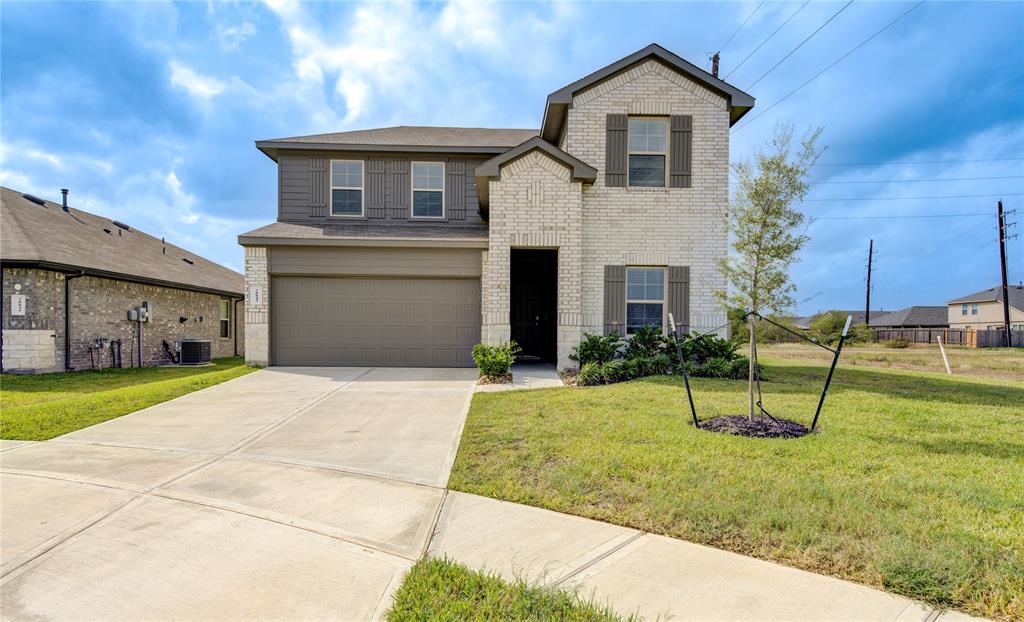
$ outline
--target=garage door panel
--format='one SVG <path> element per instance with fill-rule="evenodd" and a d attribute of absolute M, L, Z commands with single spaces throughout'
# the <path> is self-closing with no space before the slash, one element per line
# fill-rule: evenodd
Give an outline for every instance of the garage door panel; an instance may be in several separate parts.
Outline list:
<path fill-rule="evenodd" d="M 311 277 L 274 277 L 271 287 L 274 363 L 280 365 L 369 365 L 472 366 L 471 347 L 480 340 L 480 285 L 478 279 Z"/>

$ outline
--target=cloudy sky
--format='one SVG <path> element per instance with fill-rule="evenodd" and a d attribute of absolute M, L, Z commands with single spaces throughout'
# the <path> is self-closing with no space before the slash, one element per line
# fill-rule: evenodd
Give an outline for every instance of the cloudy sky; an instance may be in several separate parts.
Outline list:
<path fill-rule="evenodd" d="M 950 298 L 999 283 L 994 210 L 999 196 L 1024 228 L 1024 3 L 929 2 L 919 6 L 824 73 L 817 74 L 914 6 L 914 2 L 780 2 L 597 4 L 563 2 L 498 4 L 467 0 L 432 3 L 297 3 L 277 0 L 261 3 L 3 3 L 0 60 L 0 183 L 59 201 L 59 187 L 70 187 L 73 206 L 117 218 L 239 270 L 242 259 L 235 235 L 275 219 L 275 165 L 252 145 L 258 139 L 399 124 L 538 127 L 546 94 L 653 41 L 704 67 L 709 51 L 722 49 L 722 76 L 757 97 L 757 108 L 732 130 L 732 159 L 749 158 L 779 122 L 824 127 L 825 154 L 812 176 L 814 187 L 802 209 L 817 220 L 808 229 L 812 239 L 792 277 L 799 288 L 800 311 L 862 307 L 868 239 L 874 238 L 877 251 L 872 307 L 895 309 L 914 304 L 940 304 Z M 1010 280 L 1024 280 L 1024 238 L 1009 241 Z"/>

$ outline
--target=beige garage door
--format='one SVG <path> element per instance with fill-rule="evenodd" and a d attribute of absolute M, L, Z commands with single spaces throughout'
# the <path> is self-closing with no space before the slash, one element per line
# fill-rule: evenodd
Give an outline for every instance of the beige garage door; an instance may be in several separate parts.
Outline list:
<path fill-rule="evenodd" d="M 271 286 L 273 363 L 277 365 L 348 365 L 456 367 L 473 366 L 470 350 L 480 339 L 480 281 L 474 278 L 380 278 L 287 276 L 273 278 Z"/>

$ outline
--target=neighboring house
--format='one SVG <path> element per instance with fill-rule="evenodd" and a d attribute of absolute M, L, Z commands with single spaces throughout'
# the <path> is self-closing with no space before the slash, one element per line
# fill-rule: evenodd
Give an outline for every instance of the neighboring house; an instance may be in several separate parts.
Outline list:
<path fill-rule="evenodd" d="M 920 328 L 948 328 L 947 308 L 943 306 L 913 306 L 901 310 L 876 316 L 873 314 L 869 325 L 873 328 L 888 328 L 892 329 L 901 328 L 915 329 Z"/>
<path fill-rule="evenodd" d="M 947 303 L 949 328 L 958 329 L 970 328 L 975 330 L 1004 329 L 1003 295 L 1001 287 L 995 287 L 952 300 Z M 1024 330 L 1024 286 L 1020 284 L 1008 288 L 1009 293 L 1010 321 L 1012 330 Z"/>
<path fill-rule="evenodd" d="M 243 275 L 116 221 L 66 206 L 67 196 L 61 205 L 2 187 L 0 198 L 0 260 L 3 302 L 0 336 L 3 371 L 44 372 L 112 366 L 118 348 L 109 345 L 119 339 L 122 366 L 168 364 L 162 342 L 187 338 L 209 340 L 214 358 L 242 354 L 242 328 L 236 320 L 242 312 Z M 129 312 L 148 304 L 149 321 L 129 321 Z"/>
<path fill-rule="evenodd" d="M 252 364 L 321 365 L 472 366 L 470 348 L 476 343 L 518 342 L 525 355 L 571 367 L 569 355 L 585 333 L 631 333 L 642 325 L 666 327 L 669 312 L 683 329 L 702 330 L 724 325 L 727 317 L 712 294 L 726 285 L 716 265 L 727 252 L 729 128 L 754 106 L 754 98 L 654 44 L 548 95 L 540 129 L 395 127 L 261 141 L 255 145 L 278 164 L 278 222 L 238 236 L 246 252 L 247 305 L 247 358 Z"/>

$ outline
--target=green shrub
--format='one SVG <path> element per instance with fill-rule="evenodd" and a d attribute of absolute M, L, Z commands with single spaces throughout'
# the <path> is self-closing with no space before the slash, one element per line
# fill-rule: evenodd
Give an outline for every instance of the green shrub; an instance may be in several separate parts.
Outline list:
<path fill-rule="evenodd" d="M 626 373 L 625 362 L 620 359 L 614 359 L 603 364 L 602 370 L 606 381 L 610 383 L 625 381 L 630 379 Z"/>
<path fill-rule="evenodd" d="M 811 336 L 821 343 L 826 344 L 836 344 L 841 334 L 847 318 L 847 315 L 839 311 L 828 311 L 817 316 L 811 323 L 810 328 Z"/>
<path fill-rule="evenodd" d="M 651 375 L 660 375 L 668 373 L 672 365 L 672 359 L 667 353 L 661 353 L 648 358 L 648 370 Z"/>
<path fill-rule="evenodd" d="M 603 364 L 613 360 L 619 355 L 623 339 L 614 333 L 606 336 L 591 334 L 585 334 L 583 339 L 570 355 L 570 359 L 583 365 L 590 362 L 594 362 Z"/>
<path fill-rule="evenodd" d="M 489 378 L 500 378 L 508 374 L 515 359 L 515 355 L 521 350 L 513 340 L 509 342 L 491 346 L 482 344 L 475 345 L 472 350 L 472 356 L 482 376 Z"/>
<path fill-rule="evenodd" d="M 592 386 L 604 383 L 604 371 L 601 364 L 596 362 L 587 362 L 582 365 L 579 371 L 576 379 L 578 384 L 582 386 Z"/>
<path fill-rule="evenodd" d="M 629 359 L 622 362 L 623 371 L 621 380 L 627 380 L 642 377 L 642 369 L 639 363 L 639 359 Z"/>
<path fill-rule="evenodd" d="M 704 362 L 699 369 L 698 376 L 713 378 L 730 378 L 732 373 L 732 362 L 726 358 L 720 357 L 714 357 Z"/>
<path fill-rule="evenodd" d="M 910 343 L 911 343 L 909 339 L 901 336 L 896 338 L 890 339 L 883 342 L 886 347 L 891 348 L 898 348 L 900 349 L 909 347 Z"/>
<path fill-rule="evenodd" d="M 665 346 L 665 340 L 661 333 L 661 329 L 650 326 L 645 326 L 636 330 L 627 342 L 624 355 L 626 359 L 644 358 L 653 356 L 661 353 Z"/>
<path fill-rule="evenodd" d="M 730 367 L 729 378 L 736 379 L 747 379 L 749 376 L 749 359 L 745 356 L 739 356 L 730 362 Z"/>

